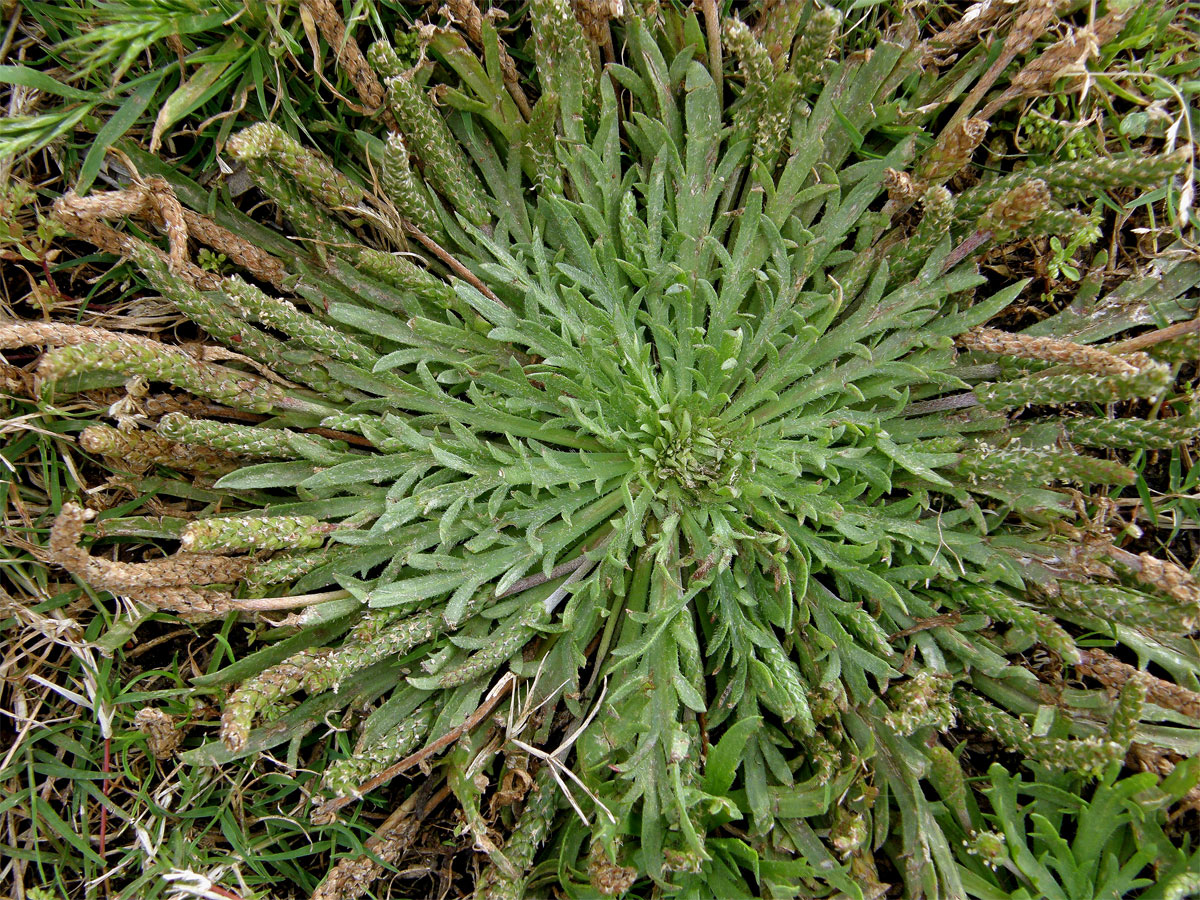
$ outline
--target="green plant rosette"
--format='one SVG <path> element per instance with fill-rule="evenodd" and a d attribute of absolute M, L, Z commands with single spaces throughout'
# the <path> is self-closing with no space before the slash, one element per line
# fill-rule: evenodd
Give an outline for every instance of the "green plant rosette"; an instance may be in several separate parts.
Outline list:
<path fill-rule="evenodd" d="M 960 850 L 983 827 L 955 747 L 982 734 L 1013 757 L 1085 774 L 1106 771 L 1136 743 L 1182 757 L 1200 752 L 1200 731 L 1182 703 L 1197 686 L 1199 590 L 1184 568 L 1121 550 L 1087 519 L 1087 501 L 1138 478 L 1119 451 L 1167 447 L 1194 437 L 1198 420 L 1169 399 L 1181 357 L 1177 342 L 1131 349 L 1111 339 L 1129 325 L 1191 316 L 1200 264 L 1174 260 L 1102 297 L 1085 275 L 1077 302 L 1017 334 L 1002 323 L 1025 287 L 977 264 L 997 244 L 1087 227 L 1087 200 L 1112 189 L 1169 186 L 1186 156 L 1105 155 L 985 173 L 972 162 L 987 126 L 958 101 L 990 73 L 980 46 L 938 77 L 921 74 L 924 45 L 899 36 L 839 57 L 840 14 L 814 3 L 779 3 L 748 24 L 656 5 L 580 17 L 562 0 L 534 0 L 505 43 L 490 20 L 423 33 L 423 60 L 413 69 L 385 42 L 340 58 L 363 95 L 386 98 L 343 165 L 269 123 L 233 136 L 223 158 L 275 204 L 280 220 L 256 219 L 152 157 L 128 148 L 143 177 L 137 217 L 168 226 L 162 246 L 95 225 L 105 211 L 73 196 L 59 203 L 64 226 L 134 258 L 153 287 L 239 358 L 199 364 L 169 346 L 92 335 L 50 336 L 40 371 L 51 393 L 143 376 L 202 398 L 142 421 L 146 460 L 186 470 L 197 452 L 225 461 L 168 567 L 116 571 L 77 549 L 80 514 L 58 526 L 57 559 L 104 588 L 192 615 L 292 609 L 280 639 L 200 685 L 229 687 L 221 741 L 188 752 L 192 764 L 225 762 L 302 738 L 344 705 L 374 703 L 351 751 L 324 774 L 326 819 L 416 755 L 451 787 L 484 856 L 479 896 L 880 896 L 888 884 L 907 897 L 984 896 L 998 877 L 1032 891 L 1026 860 L 991 875 Z M 1040 681 L 1037 655 L 1070 675 L 1093 677 L 1107 659 L 1109 681 Z M 1120 417 L 1142 399 L 1157 403 L 1155 421 Z M 1014 796 L 1011 782 L 995 782 L 993 803 Z M 185 239 L 212 244 L 192 264 Z M 1116 659 L 1159 666 L 1152 678 Z"/>

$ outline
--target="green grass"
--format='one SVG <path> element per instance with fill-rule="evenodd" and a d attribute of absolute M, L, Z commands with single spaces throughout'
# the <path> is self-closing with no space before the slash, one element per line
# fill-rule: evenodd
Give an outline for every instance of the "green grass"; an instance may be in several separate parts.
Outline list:
<path fill-rule="evenodd" d="M 202 170 L 214 165 L 213 147 L 220 147 L 238 124 L 267 117 L 297 132 L 349 136 L 352 127 L 341 117 L 342 106 L 327 102 L 331 89 L 345 90 L 346 84 L 324 82 L 318 72 L 301 72 L 297 62 L 312 55 L 303 22 L 294 5 L 172 2 L 120 2 L 24 3 L 23 29 L 39 36 L 24 65 L 10 65 L 0 76 L 2 82 L 41 89 L 69 101 L 54 110 L 41 110 L 6 120 L 0 132 L 0 152 L 24 154 L 57 140 L 63 166 L 85 190 L 92 184 L 110 147 L 127 134 L 154 146 L 175 135 L 166 152 L 184 164 Z M 359 16 L 351 19 L 353 35 L 382 27 L 380 15 L 387 15 L 394 27 L 406 18 L 385 4 L 361 5 Z M 188 147 L 202 148 L 198 157 Z"/>
<path fill-rule="evenodd" d="M 311 891 L 323 870 L 313 860 L 359 853 L 373 826 L 354 815 L 328 828 L 302 822 L 322 756 L 334 743 L 287 748 L 278 762 L 268 758 L 219 767 L 188 766 L 175 755 L 156 760 L 134 718 L 148 706 L 171 716 L 192 745 L 219 725 L 218 695 L 196 691 L 190 681 L 220 669 L 247 649 L 247 636 L 233 619 L 221 626 L 183 626 L 166 615 L 149 615 L 91 590 L 86 584 L 66 582 L 42 560 L 52 508 L 119 473 L 105 473 L 74 444 L 80 412 L 56 415 L 35 404 L 0 399 L 4 405 L 3 478 L 7 506 L 0 560 L 0 629 L 6 636 L 1 662 L 5 743 L 0 758 L 3 881 L 36 896 L 69 898 L 99 895 L 154 898 L 170 894 L 172 872 L 226 873 L 245 898 L 274 896 L 280 879 Z M 160 492 L 116 507 L 125 514 L 149 513 L 189 490 L 184 483 L 163 478 Z M 121 487 L 109 487 L 104 495 L 129 496 Z"/>

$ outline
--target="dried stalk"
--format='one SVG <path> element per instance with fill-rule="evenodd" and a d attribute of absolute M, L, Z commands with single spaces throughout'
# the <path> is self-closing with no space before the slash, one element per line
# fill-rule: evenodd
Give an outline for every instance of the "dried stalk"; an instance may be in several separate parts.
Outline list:
<path fill-rule="evenodd" d="M 451 745 L 486 719 L 505 696 L 512 691 L 516 678 L 511 672 L 505 674 L 486 696 L 484 702 L 461 724 L 420 750 L 390 766 L 358 787 L 356 794 L 361 796 L 388 782 L 397 775 L 422 763 L 430 757 Z M 331 822 L 336 812 L 354 800 L 353 796 L 329 799 L 316 808 L 312 816 L 313 823 L 322 824 Z"/>
<path fill-rule="evenodd" d="M 382 120 L 390 130 L 397 130 L 397 124 L 391 112 L 385 106 L 385 90 L 357 44 L 347 36 L 344 22 L 331 0 L 301 0 L 301 8 L 312 16 L 314 22 L 335 53 L 338 64 L 344 69 L 354 85 L 360 99 L 371 111 L 379 110 Z"/>
<path fill-rule="evenodd" d="M 993 328 L 979 327 L 966 333 L 959 338 L 960 345 L 967 349 L 1013 357 L 1066 364 L 1088 371 L 1106 374 L 1136 374 L 1138 366 L 1105 350 L 1055 338 L 1039 337 L 1004 332 Z"/>
<path fill-rule="evenodd" d="M 1062 77 L 1086 75 L 1086 61 L 1099 55 L 1101 47 L 1117 35 L 1136 7 L 1134 3 L 1121 8 L 1115 8 L 1098 21 L 1079 29 L 1072 29 L 1068 35 L 1050 47 L 1020 70 L 1002 94 L 988 103 L 981 114 L 985 118 L 990 118 L 1011 100 L 1050 89 L 1055 81 Z"/>
<path fill-rule="evenodd" d="M 484 46 L 482 30 L 483 17 L 475 0 L 448 0 L 441 12 L 453 21 L 463 26 L 470 41 L 482 50 Z M 505 86 L 524 118 L 528 120 L 531 114 L 531 107 L 528 98 L 520 84 L 520 78 L 516 65 L 503 41 L 498 41 L 498 58 Z"/>
<path fill-rule="evenodd" d="M 375 880 L 382 876 L 386 866 L 398 860 L 412 844 L 422 823 L 435 808 L 449 796 L 451 790 L 445 785 L 435 792 L 432 781 L 427 781 L 403 802 L 385 821 L 365 843 L 368 853 L 355 857 L 341 859 L 312 895 L 310 900 L 352 900 L 365 894 Z"/>
<path fill-rule="evenodd" d="M 1200 694 L 1152 675 L 1118 660 L 1103 650 L 1093 649 L 1081 651 L 1081 659 L 1075 666 L 1081 673 L 1095 678 L 1107 687 L 1119 689 L 1132 679 L 1140 680 L 1146 691 L 1146 700 L 1165 709 L 1170 709 L 1200 721 Z"/>
<path fill-rule="evenodd" d="M 140 241 L 105 224 L 99 220 L 101 213 L 97 210 L 104 210 L 103 215 L 115 218 L 125 215 L 138 214 L 143 208 L 142 203 L 133 204 L 134 198 L 118 198 L 111 207 L 85 203 L 97 197 L 108 197 L 112 195 L 103 194 L 81 199 L 72 192 L 59 198 L 54 205 L 51 215 L 70 233 L 106 252 L 123 257 L 133 257 L 144 244 Z M 203 290 L 213 290 L 219 285 L 220 276 L 204 270 L 185 259 L 175 270 L 183 272 L 188 280 Z M 151 251 L 170 265 L 170 256 L 157 248 L 150 246 Z M 132 206 L 128 212 L 119 211 L 127 202 Z"/>
<path fill-rule="evenodd" d="M 95 512 L 67 502 L 51 528 L 49 547 L 51 560 L 101 590 L 107 590 L 155 606 L 197 616 L 221 616 L 236 607 L 227 591 L 202 591 L 193 585 L 234 583 L 241 579 L 253 561 L 249 557 L 237 558 L 205 554 L 179 554 L 169 558 L 136 564 L 119 562 L 92 556 L 80 544 L 84 523 L 95 516 Z"/>

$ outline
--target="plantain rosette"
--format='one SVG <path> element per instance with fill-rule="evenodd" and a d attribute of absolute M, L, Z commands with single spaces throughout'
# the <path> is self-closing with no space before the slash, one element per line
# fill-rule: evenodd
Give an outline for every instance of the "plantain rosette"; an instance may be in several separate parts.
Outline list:
<path fill-rule="evenodd" d="M 1184 156 L 1095 158 L 984 175 L 970 163 L 988 124 L 946 104 L 985 76 L 973 61 L 939 79 L 920 75 L 922 46 L 890 41 L 836 60 L 840 15 L 810 2 L 776 4 L 753 25 L 664 8 L 578 16 L 561 0 L 533 0 L 526 20 L 531 61 L 516 62 L 488 18 L 425 33 L 424 62 L 410 69 L 384 41 L 364 56 L 343 41 L 340 61 L 365 101 L 387 97 L 353 164 L 340 168 L 270 123 L 233 137 L 224 152 L 280 210 L 279 230 L 218 201 L 153 157 L 130 152 L 144 174 L 122 192 L 60 199 L 57 216 L 78 235 L 135 260 L 155 288 L 237 357 L 215 362 L 133 335 L 8 325 L 9 341 L 52 343 L 38 372 L 58 392 L 137 375 L 187 392 L 149 402 L 150 430 L 88 429 L 91 452 L 219 477 L 173 558 L 146 564 L 110 563 L 79 548 L 85 514 L 68 506 L 55 528 L 55 559 L 100 587 L 191 616 L 296 608 L 282 639 L 205 682 L 237 685 L 225 704 L 221 747 L 191 750 L 192 762 L 227 761 L 301 736 L 340 705 L 378 701 L 352 752 L 325 772 L 325 817 L 393 774 L 424 762 L 452 788 L 485 859 L 480 896 L 546 895 L 555 881 L 575 893 L 875 897 L 891 882 L 908 896 L 963 897 L 972 800 L 948 733 L 990 735 L 1024 758 L 1091 772 L 1123 758 L 1131 742 L 1196 753 L 1196 721 L 1142 699 L 1167 681 L 1109 666 L 1105 690 L 1052 690 L 1025 663 L 1034 648 L 1079 675 L 1095 675 L 1105 654 L 1080 648 L 1075 637 L 1096 630 L 1159 665 L 1177 690 L 1195 686 L 1200 660 L 1185 634 L 1196 626 L 1200 593 L 1185 569 L 1121 550 L 1082 515 L 1079 500 L 1136 476 L 1102 449 L 1167 447 L 1196 435 L 1197 418 L 1165 408 L 1157 421 L 1111 418 L 1104 404 L 1164 395 L 1189 347 L 1181 341 L 1111 342 L 1130 321 L 1184 317 L 1198 266 L 1182 263 L 1109 299 L 1124 315 L 1090 316 L 1077 304 L 1019 334 L 988 328 L 1028 287 L 979 272 L 977 258 L 997 243 L 1087 226 L 1075 204 L 1112 188 L 1160 186 L 1185 164 Z M 223 277 L 190 261 L 188 237 L 223 252 L 239 272 Z M 103 222 L 125 215 L 163 227 L 165 250 Z"/>

